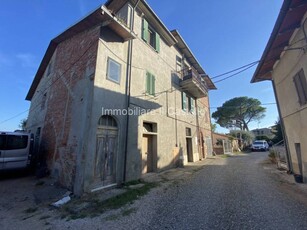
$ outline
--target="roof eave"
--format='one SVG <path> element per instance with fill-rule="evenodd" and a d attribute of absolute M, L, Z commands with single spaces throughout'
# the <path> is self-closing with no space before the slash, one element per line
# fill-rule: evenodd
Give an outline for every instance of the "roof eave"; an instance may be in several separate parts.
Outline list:
<path fill-rule="evenodd" d="M 117 19 L 114 15 L 113 16 L 103 4 L 102 6 L 97 9 L 81 20 L 72 26 L 67 29 L 59 35 L 53 39 L 51 41 L 41 62 L 37 72 L 32 83 L 25 99 L 31 101 L 37 87 L 57 47 L 60 43 L 77 34 L 81 32 L 99 25 L 104 21 L 111 21 L 107 24 L 111 29 L 125 40 L 128 40 L 136 38 L 136 35 L 123 25 L 121 21 Z"/>
<path fill-rule="evenodd" d="M 188 46 L 181 35 L 180 35 L 179 31 L 175 29 L 176 30 L 172 30 L 171 32 L 175 37 L 178 41 L 178 42 L 182 43 L 184 47 L 182 48 L 179 47 L 177 42 L 177 44 L 178 48 L 182 50 L 182 51 L 188 58 L 191 63 L 194 63 L 194 67 L 198 72 L 200 74 L 206 74 L 204 70 Z"/>
<path fill-rule="evenodd" d="M 291 4 L 291 0 L 284 0 L 284 1 L 279 14 L 268 42 L 260 60 L 260 62 L 257 67 L 255 72 L 251 80 L 251 84 L 252 83 L 258 82 L 266 80 L 270 80 L 272 79 L 272 75 L 271 72 L 268 76 L 267 75 L 268 79 L 264 79 L 263 76 L 258 76 L 259 72 L 261 68 L 264 63 L 266 57 L 271 48 L 274 41 L 277 35 L 279 30 Z"/>

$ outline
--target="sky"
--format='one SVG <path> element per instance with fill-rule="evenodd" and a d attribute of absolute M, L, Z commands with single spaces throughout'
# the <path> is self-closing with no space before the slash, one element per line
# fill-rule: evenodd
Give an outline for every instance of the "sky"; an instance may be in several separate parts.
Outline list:
<path fill-rule="evenodd" d="M 170 30 L 177 28 L 197 59 L 210 77 L 216 76 L 260 59 L 273 28 L 283 0 L 270 1 L 266 0 L 233 0 L 229 1 L 195 0 L 184 1 L 180 0 L 146 0 L 159 17 Z M 59 34 L 105 2 L 100 0 L 8 0 L 2 0 L 0 11 L 0 96 L 2 99 L 0 109 L 0 131 L 11 131 L 17 129 L 21 120 L 27 117 L 30 104 L 25 98 L 37 70 L 51 39 Z M 276 103 L 271 83 L 269 81 L 251 84 L 250 81 L 255 70 L 256 66 L 234 77 L 215 84 L 218 89 L 209 93 L 211 112 L 213 112 L 226 101 L 235 97 L 244 96 L 256 98 L 263 104 Z M 250 124 L 249 129 L 273 126 L 278 117 L 276 104 L 271 105 L 264 105 L 267 109 L 265 118 L 260 121 Z M 225 128 L 218 127 L 217 131 L 222 133 L 229 132 Z"/>

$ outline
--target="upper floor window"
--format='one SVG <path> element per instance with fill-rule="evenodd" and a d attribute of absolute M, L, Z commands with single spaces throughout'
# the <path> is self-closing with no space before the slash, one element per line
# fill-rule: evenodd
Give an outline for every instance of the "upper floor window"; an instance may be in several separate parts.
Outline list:
<path fill-rule="evenodd" d="M 182 108 L 184 111 L 188 111 L 188 112 L 192 113 L 194 112 L 195 104 L 195 100 L 191 97 L 186 94 L 187 93 L 182 92 Z"/>
<path fill-rule="evenodd" d="M 155 93 L 155 76 L 152 74 L 148 72 L 146 74 L 146 93 L 150 95 L 153 95 L 154 97 Z"/>
<path fill-rule="evenodd" d="M 301 106 L 307 104 L 307 87 L 306 78 L 303 69 L 301 69 L 294 77 L 294 82 L 297 92 L 299 100 L 299 102 Z"/>
<path fill-rule="evenodd" d="M 120 64 L 112 59 L 110 58 L 108 58 L 107 71 L 107 79 L 108 79 L 117 83 L 120 83 L 121 71 L 121 64 Z"/>
<path fill-rule="evenodd" d="M 160 37 L 158 33 L 149 25 L 147 21 L 143 18 L 142 27 L 142 39 L 151 46 L 158 52 L 160 52 Z"/>

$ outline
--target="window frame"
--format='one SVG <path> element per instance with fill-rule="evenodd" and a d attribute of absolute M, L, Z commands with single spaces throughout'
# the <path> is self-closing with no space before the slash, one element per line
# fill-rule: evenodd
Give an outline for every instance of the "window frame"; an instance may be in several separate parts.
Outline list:
<path fill-rule="evenodd" d="M 182 110 L 186 112 L 188 112 L 194 114 L 195 108 L 195 101 L 197 100 L 192 97 L 188 95 L 184 92 L 182 92 Z"/>
<path fill-rule="evenodd" d="M 144 41 L 145 42 L 157 52 L 159 53 L 160 51 L 160 36 L 153 27 L 149 24 L 145 18 L 143 18 L 142 21 L 142 38 Z"/>
<path fill-rule="evenodd" d="M 298 73 L 294 75 L 293 80 L 296 90 L 296 91 L 298 98 L 298 103 L 301 105 L 299 106 L 303 106 L 307 104 L 307 83 L 306 76 L 303 69 L 301 69 Z"/>
<path fill-rule="evenodd" d="M 111 81 L 120 85 L 121 77 L 122 70 L 121 69 L 122 66 L 121 63 L 120 63 L 109 57 L 108 56 L 107 65 L 106 78 Z M 114 79 L 111 76 L 110 78 L 110 74 L 109 72 L 111 68 L 110 67 L 111 62 L 112 62 L 118 66 L 119 68 L 118 76 L 118 80 Z"/>

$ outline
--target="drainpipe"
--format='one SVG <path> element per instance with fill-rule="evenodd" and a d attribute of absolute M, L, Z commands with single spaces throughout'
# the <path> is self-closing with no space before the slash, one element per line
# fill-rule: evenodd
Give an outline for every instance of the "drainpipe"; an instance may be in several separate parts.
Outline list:
<path fill-rule="evenodd" d="M 195 103 L 196 119 L 196 123 L 197 137 L 197 141 L 199 156 L 199 160 L 202 160 L 203 158 L 201 150 L 201 146 L 200 142 L 201 144 L 200 135 L 199 119 L 199 115 L 198 112 L 199 114 L 198 108 L 197 99 L 195 99 Z"/>
<path fill-rule="evenodd" d="M 292 164 L 290 152 L 289 150 L 288 139 L 285 132 L 285 128 L 283 118 L 281 114 L 279 99 L 278 98 L 276 88 L 274 82 L 274 80 L 272 80 L 272 85 L 274 93 L 274 95 L 276 99 L 277 107 L 280 120 L 280 123 L 283 137 L 286 150 L 286 154 L 287 160 L 288 171 L 291 173 L 293 173 L 293 169 Z"/>
<path fill-rule="evenodd" d="M 123 182 L 126 182 L 127 157 L 128 153 L 128 143 L 129 119 L 130 121 L 128 110 L 130 106 L 131 90 L 131 82 L 132 62 L 132 57 L 133 43 L 133 39 L 132 39 L 128 41 L 128 48 L 127 59 L 126 78 L 126 84 L 125 88 L 126 102 L 126 107 L 127 111 L 126 120 L 125 140 L 124 155 L 124 163 L 123 178 Z M 133 32 L 134 26 L 134 20 L 135 10 L 140 0 L 138 0 L 136 4 L 132 9 L 132 12 L 130 24 L 130 32 Z"/>

